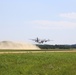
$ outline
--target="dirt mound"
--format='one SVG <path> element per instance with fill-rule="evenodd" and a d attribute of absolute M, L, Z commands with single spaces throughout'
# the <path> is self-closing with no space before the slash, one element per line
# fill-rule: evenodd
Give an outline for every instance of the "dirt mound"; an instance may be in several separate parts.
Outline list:
<path fill-rule="evenodd" d="M 31 50 L 35 50 L 38 49 L 36 50 L 40 49 L 35 45 L 27 43 L 22 43 L 9 41 L 1 41 L 0 44 L 0 49 L 18 49 L 22 50 L 20 49 Z"/>

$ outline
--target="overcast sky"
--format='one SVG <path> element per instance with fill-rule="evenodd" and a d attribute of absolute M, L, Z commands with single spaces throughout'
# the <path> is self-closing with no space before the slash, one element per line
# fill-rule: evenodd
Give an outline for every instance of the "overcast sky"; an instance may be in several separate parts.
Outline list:
<path fill-rule="evenodd" d="M 55 41 L 51 41 L 48 43 L 53 44 L 75 44 L 76 42 L 76 0 L 0 0 L 0 41 L 5 40 L 22 41 L 26 41 L 34 43 L 28 39 L 32 39 L 38 37 L 42 39 L 50 39 Z"/>

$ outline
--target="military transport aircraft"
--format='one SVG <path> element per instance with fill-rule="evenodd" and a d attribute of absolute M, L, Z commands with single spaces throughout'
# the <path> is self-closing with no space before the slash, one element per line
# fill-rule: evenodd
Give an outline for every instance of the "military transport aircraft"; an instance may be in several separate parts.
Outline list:
<path fill-rule="evenodd" d="M 30 39 L 38 43 L 42 43 L 50 41 L 54 41 L 52 40 L 46 39 L 48 40 L 44 39 L 42 40 L 37 37 L 36 39 Z"/>

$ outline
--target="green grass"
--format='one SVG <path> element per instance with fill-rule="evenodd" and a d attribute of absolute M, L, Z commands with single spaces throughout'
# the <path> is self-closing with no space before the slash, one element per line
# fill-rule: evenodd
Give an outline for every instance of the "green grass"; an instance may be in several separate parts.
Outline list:
<path fill-rule="evenodd" d="M 65 52 L 61 53 L 34 53 L 18 54 L 0 54 L 0 75 L 76 75 L 76 53 L 68 53 Z"/>

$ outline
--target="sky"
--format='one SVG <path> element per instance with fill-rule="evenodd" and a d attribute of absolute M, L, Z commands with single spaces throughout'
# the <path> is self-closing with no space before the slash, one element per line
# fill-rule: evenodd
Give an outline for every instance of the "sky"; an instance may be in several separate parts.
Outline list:
<path fill-rule="evenodd" d="M 41 39 L 46 39 L 55 40 L 53 41 L 47 42 L 50 44 L 76 44 L 76 0 L 0 0 L 0 41 L 6 40 L 15 41 L 22 41 L 26 42 L 26 41 L 31 43 L 35 43 L 31 40 L 29 39 L 35 39 L 33 38 L 39 37 Z"/>

